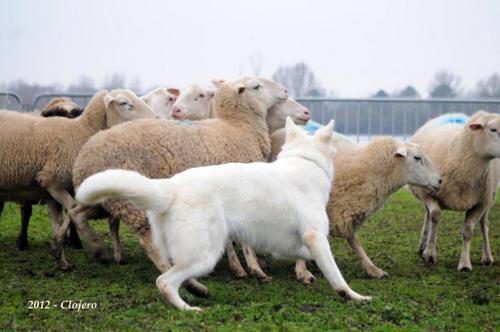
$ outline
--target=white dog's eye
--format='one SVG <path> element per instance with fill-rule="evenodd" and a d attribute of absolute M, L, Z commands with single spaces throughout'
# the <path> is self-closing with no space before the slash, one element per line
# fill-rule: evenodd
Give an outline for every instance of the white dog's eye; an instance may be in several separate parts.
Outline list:
<path fill-rule="evenodd" d="M 414 159 L 417 161 L 421 161 L 422 158 L 419 156 L 414 156 Z"/>

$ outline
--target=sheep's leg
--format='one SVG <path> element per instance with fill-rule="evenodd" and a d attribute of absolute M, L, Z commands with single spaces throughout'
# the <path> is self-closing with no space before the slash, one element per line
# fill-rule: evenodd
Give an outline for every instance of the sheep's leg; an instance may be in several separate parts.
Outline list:
<path fill-rule="evenodd" d="M 149 231 L 139 235 L 140 242 L 149 258 L 162 273 L 164 273 L 170 270 L 171 266 L 169 262 L 162 259 L 160 254 L 158 248 L 154 245 L 151 232 Z M 191 293 L 199 297 L 208 297 L 208 291 L 207 287 L 200 283 L 194 278 L 190 278 L 185 281 L 183 286 Z"/>
<path fill-rule="evenodd" d="M 470 259 L 470 241 L 472 237 L 473 233 L 473 229 L 475 224 L 482 216 L 485 212 L 484 208 L 478 207 L 470 209 L 466 213 L 465 221 L 462 232 L 463 238 L 463 246 L 461 255 L 459 263 L 457 267 L 457 271 L 471 271 L 472 267 Z"/>
<path fill-rule="evenodd" d="M 233 245 L 233 242 L 230 238 L 226 243 L 226 251 L 228 259 L 229 269 L 235 274 L 237 278 L 241 278 L 249 276 L 248 275 L 241 264 L 238 257 Z"/>
<path fill-rule="evenodd" d="M 113 245 L 115 262 L 119 264 L 126 264 L 127 262 L 125 258 L 123 247 L 120 240 L 119 234 L 120 218 L 110 217 L 108 220 L 111 236 Z"/>
<path fill-rule="evenodd" d="M 367 273 L 370 277 L 377 278 L 381 278 L 388 275 L 386 272 L 379 268 L 373 263 L 364 250 L 359 239 L 356 234 L 354 234 L 347 239 L 351 247 L 360 260 L 363 268 Z"/>
<path fill-rule="evenodd" d="M 51 247 L 51 251 L 56 261 L 57 266 L 61 269 L 66 271 L 71 269 L 71 265 L 66 259 L 64 254 L 63 245 L 63 236 L 65 233 L 61 224 L 62 218 L 62 210 L 60 206 L 54 201 L 49 199 L 46 203 L 47 203 L 48 212 L 52 227 L 52 233 L 53 243 Z M 69 218 L 66 222 L 69 223 Z"/>
<path fill-rule="evenodd" d="M 303 283 L 303 284 L 308 285 L 312 284 L 316 279 L 313 274 L 309 271 L 307 269 L 306 261 L 301 259 L 300 259 L 296 261 L 295 271 L 297 279 Z"/>
<path fill-rule="evenodd" d="M 313 229 L 309 229 L 304 233 L 303 238 L 304 243 L 309 249 L 316 263 L 332 287 L 340 296 L 357 301 L 370 300 L 372 297 L 361 295 L 352 290 L 346 282 L 337 266 L 334 258 L 332 254 L 331 249 L 326 236 Z"/>
<path fill-rule="evenodd" d="M 441 212 L 439 205 L 435 200 L 431 199 L 425 200 L 426 208 L 429 212 L 429 214 L 431 221 L 430 230 L 425 248 L 422 254 L 422 256 L 425 262 L 433 264 L 437 264 L 437 251 L 436 246 L 438 225 L 440 220 Z"/>
<path fill-rule="evenodd" d="M 83 246 L 81 240 L 79 236 L 75 225 L 71 222 L 69 225 L 69 245 L 75 249 L 79 249 L 83 248 Z"/>
<path fill-rule="evenodd" d="M 244 255 L 250 274 L 258 277 L 262 282 L 267 283 L 272 283 L 272 278 L 266 275 L 262 270 L 259 264 L 254 250 L 248 244 L 243 241 L 240 241 L 240 245 L 243 251 Z"/>
<path fill-rule="evenodd" d="M 490 211 L 486 211 L 483 215 L 480 220 L 481 231 L 482 235 L 482 250 L 481 263 L 487 265 L 491 265 L 494 261 L 491 252 L 489 240 L 489 223 L 488 212 Z"/>
<path fill-rule="evenodd" d="M 32 214 L 32 207 L 31 202 L 26 201 L 22 201 L 24 202 L 21 202 L 21 230 L 16 241 L 16 247 L 20 250 L 24 250 L 28 248 L 28 229 L 30 218 Z"/>
<path fill-rule="evenodd" d="M 427 241 L 428 241 L 430 227 L 431 225 L 431 218 L 429 210 L 426 207 L 425 212 L 424 225 L 423 223 L 420 239 L 418 249 L 418 253 L 421 257 L 425 249 Z"/>
<path fill-rule="evenodd" d="M 95 213 L 95 209 L 90 207 L 85 208 L 77 207 L 68 211 L 68 212 L 72 220 L 77 228 L 79 233 L 87 240 L 90 245 L 96 259 L 102 263 L 109 263 L 111 260 L 109 253 L 106 249 L 104 241 L 100 238 L 96 231 L 89 225 L 88 220 L 91 219 L 93 213 Z"/>

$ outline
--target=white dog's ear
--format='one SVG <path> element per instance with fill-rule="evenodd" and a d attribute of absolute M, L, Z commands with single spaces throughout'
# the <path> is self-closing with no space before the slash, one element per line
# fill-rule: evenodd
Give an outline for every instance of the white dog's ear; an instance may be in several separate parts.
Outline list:
<path fill-rule="evenodd" d="M 286 121 L 285 129 L 286 137 L 286 142 L 290 142 L 295 140 L 296 138 L 300 136 L 301 132 L 301 130 L 293 121 L 290 116 L 287 116 Z"/>
<path fill-rule="evenodd" d="M 315 134 L 319 139 L 323 141 L 327 141 L 331 140 L 335 123 L 336 122 L 332 119 L 328 124 L 328 125 L 324 127 L 317 130 Z"/>
<path fill-rule="evenodd" d="M 404 158 L 408 157 L 407 156 L 407 148 L 403 146 L 399 146 L 394 154 L 395 157 Z"/>
<path fill-rule="evenodd" d="M 110 104 L 114 101 L 115 101 L 115 98 L 109 94 L 106 94 L 104 97 L 103 101 L 106 109 L 107 108 L 108 108 Z"/>

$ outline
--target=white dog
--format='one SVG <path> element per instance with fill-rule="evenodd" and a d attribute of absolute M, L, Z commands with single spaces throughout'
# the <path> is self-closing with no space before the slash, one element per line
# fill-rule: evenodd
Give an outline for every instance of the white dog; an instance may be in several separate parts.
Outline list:
<path fill-rule="evenodd" d="M 164 298 L 176 308 L 187 310 L 202 310 L 197 307 L 191 307 L 179 296 L 178 289 L 186 279 L 205 275 L 211 272 L 224 251 L 224 245 L 230 236 L 248 243 L 259 251 L 271 253 L 284 257 L 299 258 L 315 261 L 333 288 L 343 297 L 359 301 L 371 299 L 355 292 L 348 286 L 336 264 L 328 242 L 329 224 L 325 209 L 329 196 L 334 173 L 332 160 L 336 151 L 331 142 L 334 120 L 313 136 L 308 135 L 287 118 L 286 127 L 286 142 L 276 161 L 272 163 L 235 163 L 189 169 L 168 179 L 150 179 L 135 172 L 122 170 L 110 170 L 93 175 L 83 182 L 77 192 L 77 200 L 87 204 L 100 203 L 110 198 L 121 198 L 128 199 L 147 212 L 155 241 L 164 259 L 171 259 L 174 264 L 170 270 L 158 277 L 156 284 Z"/>

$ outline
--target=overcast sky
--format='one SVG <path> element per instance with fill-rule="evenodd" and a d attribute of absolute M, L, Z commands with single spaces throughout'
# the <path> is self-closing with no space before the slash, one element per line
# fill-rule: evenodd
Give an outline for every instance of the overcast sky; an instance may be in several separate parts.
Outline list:
<path fill-rule="evenodd" d="M 249 60 L 252 55 L 260 54 L 262 58 L 262 75 L 270 77 L 279 65 L 304 61 L 310 66 L 323 86 L 344 97 L 364 97 L 383 87 L 389 92 L 412 84 L 426 96 L 429 83 L 435 72 L 441 69 L 453 71 L 462 77 L 462 86 L 472 88 L 478 80 L 500 71 L 500 1 L 441 1 L 437 0 L 419 1 L 308 1 L 234 0 L 206 1 L 131 1 L 80 0 L 68 1 L 46 0 L 42 1 L 0 0 L 0 83 L 20 79 L 32 82 L 69 84 L 83 74 L 91 77 L 100 85 L 106 76 L 116 72 L 123 73 L 130 80 L 139 78 L 143 88 L 160 85 L 181 87 L 190 83 L 206 83 L 213 78 L 233 78 L 250 71 Z"/>

